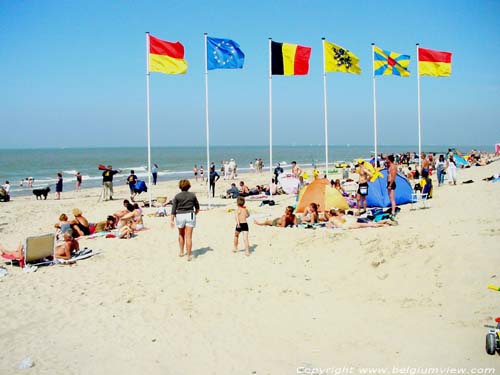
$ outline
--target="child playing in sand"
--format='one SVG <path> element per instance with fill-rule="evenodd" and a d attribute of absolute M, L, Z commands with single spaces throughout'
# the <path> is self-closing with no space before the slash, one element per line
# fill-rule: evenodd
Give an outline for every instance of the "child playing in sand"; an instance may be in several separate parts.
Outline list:
<path fill-rule="evenodd" d="M 236 224 L 234 240 L 234 248 L 233 252 L 236 253 L 238 250 L 238 244 L 239 236 L 240 232 L 243 232 L 243 238 L 245 245 L 245 255 L 248 256 L 250 255 L 248 233 L 249 229 L 247 219 L 249 217 L 249 213 L 245 206 L 245 199 L 241 196 L 237 198 L 237 209 L 235 215 Z"/>

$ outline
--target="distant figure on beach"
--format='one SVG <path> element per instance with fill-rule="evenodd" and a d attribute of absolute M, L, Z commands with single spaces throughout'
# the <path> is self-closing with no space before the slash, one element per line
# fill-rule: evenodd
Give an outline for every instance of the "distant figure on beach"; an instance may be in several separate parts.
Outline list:
<path fill-rule="evenodd" d="M 280 163 L 277 163 L 275 168 L 274 171 L 275 180 L 278 181 L 278 179 L 279 175 L 283 173 L 283 169 L 280 165 Z"/>
<path fill-rule="evenodd" d="M 135 197 L 137 193 L 135 191 L 135 184 L 137 183 L 138 179 L 136 175 L 134 170 L 132 170 L 131 169 L 130 174 L 127 178 L 127 183 L 129 187 L 130 194 L 130 198 L 132 202 L 134 201 L 134 197 Z"/>
<path fill-rule="evenodd" d="M 34 179 L 33 177 L 29 177 L 27 178 L 28 184 L 28 188 L 32 188 L 33 187 Z"/>
<path fill-rule="evenodd" d="M 57 173 L 56 192 L 56 198 L 54 199 L 58 200 L 61 198 L 61 194 L 63 190 L 63 178 L 61 173 Z"/>
<path fill-rule="evenodd" d="M 158 165 L 155 163 L 154 162 L 152 169 L 151 167 L 151 171 L 153 179 L 153 185 L 155 185 L 157 184 L 158 170 Z"/>
<path fill-rule="evenodd" d="M 10 184 L 8 180 L 4 182 L 6 183 L 3 185 L 2 186 L 4 189 L 6 193 L 6 194 L 10 194 Z"/>
<path fill-rule="evenodd" d="M 438 160 L 435 165 L 437 172 L 438 187 L 444 184 L 444 179 L 446 172 L 446 163 L 444 157 L 444 155 L 440 154 Z"/>
<path fill-rule="evenodd" d="M 119 172 L 118 170 L 114 170 L 112 169 L 112 165 L 108 165 L 106 170 L 102 173 L 103 181 L 103 200 L 107 201 L 108 200 L 112 200 L 113 198 L 113 176 Z"/>
<path fill-rule="evenodd" d="M 76 176 L 76 180 L 75 191 L 78 192 L 81 190 L 82 180 L 82 174 L 81 176 L 80 172 L 77 172 L 75 176 Z"/>
<path fill-rule="evenodd" d="M 302 175 L 302 171 L 300 167 L 298 166 L 297 165 L 296 161 L 292 161 L 291 166 L 292 164 L 292 174 L 293 174 L 298 178 Z"/>
<path fill-rule="evenodd" d="M 172 201 L 171 218 L 171 229 L 176 225 L 179 233 L 178 237 L 179 247 L 180 248 L 179 257 L 183 257 L 186 249 L 187 256 L 187 260 L 191 262 L 192 236 L 193 231 L 196 226 L 196 216 L 199 212 L 200 208 L 196 195 L 188 191 L 191 186 L 190 182 L 184 179 L 179 181 L 179 187 L 181 192 L 176 195 Z"/>
<path fill-rule="evenodd" d="M 446 170 L 447 178 L 448 176 L 448 181 L 450 185 L 456 185 L 457 181 L 457 169 L 455 160 L 453 156 L 450 156 L 447 162 Z"/>
<path fill-rule="evenodd" d="M 196 163 L 193 168 L 193 174 L 195 178 L 195 181 L 198 181 L 198 169 Z"/>
<path fill-rule="evenodd" d="M 366 197 L 368 194 L 369 185 L 368 184 L 369 179 L 371 179 L 372 175 L 362 163 L 357 165 L 359 169 L 358 173 L 359 175 L 357 195 L 357 201 L 358 215 L 360 215 L 362 206 L 364 211 L 366 211 L 367 207 Z"/>
<path fill-rule="evenodd" d="M 316 165 L 314 165 L 313 167 L 312 176 L 313 174 L 313 179 L 315 180 L 319 178 L 319 174 L 320 174 L 319 170 L 318 170 Z"/>
<path fill-rule="evenodd" d="M 210 186 L 210 190 L 212 193 L 212 197 L 215 197 L 215 186 L 216 182 L 220 179 L 220 175 L 215 171 L 215 166 L 214 166 L 210 168 L 209 179 Z"/>
<path fill-rule="evenodd" d="M 427 173 L 429 172 L 430 162 L 426 156 L 426 155 L 423 151 L 421 154 L 421 165 L 422 167 L 420 173 L 421 175 L 425 173 L 426 171 Z"/>
<path fill-rule="evenodd" d="M 199 169 L 199 172 L 202 182 L 205 181 L 204 176 L 204 169 L 202 165 L 201 165 Z"/>
<path fill-rule="evenodd" d="M 232 157 L 229 162 L 228 167 L 229 178 L 231 179 L 235 179 L 236 175 L 236 163 L 234 159 Z"/>
<path fill-rule="evenodd" d="M 21 179 L 20 182 L 20 187 L 24 187 L 24 179 Z"/>
<path fill-rule="evenodd" d="M 391 204 L 391 214 L 393 218 L 396 214 L 396 207 L 395 196 L 396 182 L 397 168 L 394 162 L 394 156 L 390 154 L 387 158 L 388 165 L 387 186 L 388 193 Z"/>
<path fill-rule="evenodd" d="M 237 204 L 237 209 L 235 213 L 236 226 L 235 230 L 234 241 L 234 247 L 233 251 L 235 254 L 238 250 L 238 246 L 239 234 L 242 233 L 243 235 L 243 239 L 245 246 L 245 255 L 248 256 L 250 255 L 248 234 L 249 230 L 247 219 L 250 215 L 245 205 L 245 199 L 242 197 L 238 197 L 236 202 Z"/>

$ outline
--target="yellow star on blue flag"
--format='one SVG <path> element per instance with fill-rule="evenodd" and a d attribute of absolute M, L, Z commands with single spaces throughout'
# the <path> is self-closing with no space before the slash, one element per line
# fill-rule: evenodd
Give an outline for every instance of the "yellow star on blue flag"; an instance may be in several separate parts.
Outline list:
<path fill-rule="evenodd" d="M 207 37 L 207 70 L 220 69 L 234 69 L 243 68 L 244 60 L 245 55 L 240 48 L 239 44 L 232 40 L 228 39 L 209 37 Z"/>

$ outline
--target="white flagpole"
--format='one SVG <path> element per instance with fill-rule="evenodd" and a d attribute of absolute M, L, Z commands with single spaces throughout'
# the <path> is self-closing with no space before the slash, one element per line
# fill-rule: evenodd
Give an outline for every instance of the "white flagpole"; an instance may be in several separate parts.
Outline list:
<path fill-rule="evenodd" d="M 326 72 L 325 49 L 325 38 L 322 38 L 323 54 L 323 78 L 324 100 L 324 120 L 325 142 L 325 172 L 327 179 L 328 177 L 328 122 L 328 118 L 327 95 L 327 87 Z"/>
<path fill-rule="evenodd" d="M 207 33 L 204 33 L 205 60 L 205 102 L 206 108 L 205 112 L 206 122 L 206 149 L 207 163 L 206 167 L 207 173 L 207 182 L 208 204 L 208 208 L 211 209 L 210 185 L 210 159 L 209 126 L 208 91 L 208 69 L 207 46 Z"/>
<path fill-rule="evenodd" d="M 374 160 L 374 167 L 377 168 L 378 166 L 378 161 L 377 140 L 377 124 L 376 103 L 376 85 L 374 57 L 374 43 L 372 43 L 372 53 L 373 75 L 373 105 L 374 127 L 374 151 L 375 155 Z"/>
<path fill-rule="evenodd" d="M 417 52 L 417 96 L 418 104 L 417 102 L 418 112 L 418 147 L 419 169 L 420 174 L 422 170 L 422 161 L 421 156 L 422 152 L 421 131 L 421 104 L 420 83 L 419 61 L 419 43 L 416 44 Z"/>
<path fill-rule="evenodd" d="M 270 182 L 269 187 L 270 195 L 270 199 L 272 199 L 272 188 L 271 184 L 272 184 L 273 169 L 272 146 L 273 142 L 272 121 L 272 55 L 272 51 L 271 47 L 272 43 L 272 38 L 269 38 L 269 135 L 270 153 L 269 174 Z"/>
<path fill-rule="evenodd" d="M 150 49 L 149 36 L 149 32 L 146 32 L 146 92 L 147 122 L 147 145 L 148 167 L 148 175 L 149 197 L 149 207 L 152 208 L 152 195 L 151 188 L 152 190 L 151 179 L 151 147 L 150 124 L 150 76 L 149 57 Z"/>

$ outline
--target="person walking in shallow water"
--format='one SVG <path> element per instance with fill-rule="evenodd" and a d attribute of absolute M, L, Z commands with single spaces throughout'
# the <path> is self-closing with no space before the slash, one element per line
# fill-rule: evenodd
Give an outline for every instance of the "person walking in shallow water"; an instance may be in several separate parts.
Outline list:
<path fill-rule="evenodd" d="M 82 178 L 82 174 L 81 176 L 80 172 L 77 172 L 75 176 L 76 176 L 76 178 L 75 191 L 78 192 L 81 190 Z"/>
<path fill-rule="evenodd" d="M 180 180 L 179 185 L 181 192 L 176 195 L 172 201 L 171 221 L 170 225 L 172 229 L 176 225 L 178 229 L 178 239 L 180 251 L 179 253 L 179 257 L 183 257 L 186 251 L 188 261 L 191 261 L 192 239 L 192 235 L 193 231 L 196 226 L 196 216 L 199 212 L 200 208 L 199 203 L 195 194 L 188 191 L 191 186 L 190 182 L 187 180 Z"/>

